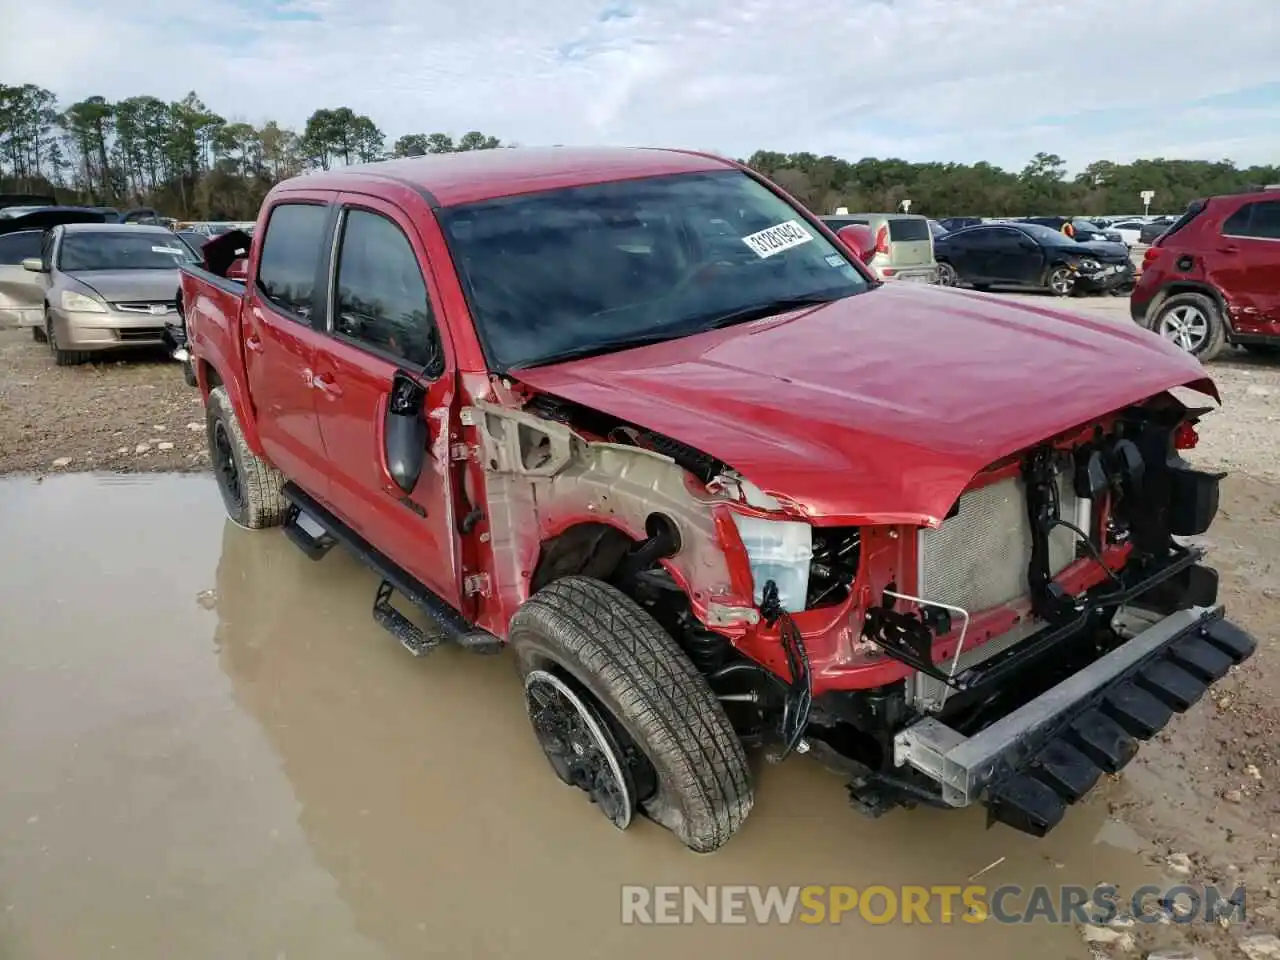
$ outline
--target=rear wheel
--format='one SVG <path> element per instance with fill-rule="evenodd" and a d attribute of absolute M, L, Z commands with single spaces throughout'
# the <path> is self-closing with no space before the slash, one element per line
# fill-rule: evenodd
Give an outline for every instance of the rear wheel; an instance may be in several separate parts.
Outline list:
<path fill-rule="evenodd" d="M 45 330 L 39 326 L 32 326 L 31 331 L 33 340 L 38 343 L 43 343 L 48 339 Z"/>
<path fill-rule="evenodd" d="M 1226 330 L 1218 305 L 1211 297 L 1198 293 L 1183 293 L 1172 296 L 1161 305 L 1152 322 L 1151 327 L 1153 331 L 1204 362 L 1212 359 L 1222 352 L 1226 344 Z"/>
<path fill-rule="evenodd" d="M 754 803 L 750 775 L 742 745 L 710 687 L 669 634 L 641 607 L 615 587 L 587 577 L 573 576 L 555 581 L 531 597 L 512 618 L 510 639 L 525 686 L 526 703 L 538 740 L 559 778 L 583 790 L 615 826 L 626 828 L 634 812 L 641 812 L 674 833 L 688 848 L 708 853 L 725 844 L 741 826 Z"/>
<path fill-rule="evenodd" d="M 224 387 L 218 386 L 210 392 L 206 405 L 207 438 L 212 465 L 219 490 L 230 518 L 240 526 L 251 529 L 258 529 L 279 525 L 288 504 L 281 493 L 286 479 L 278 471 L 256 455 L 248 446 L 228 395 Z"/>

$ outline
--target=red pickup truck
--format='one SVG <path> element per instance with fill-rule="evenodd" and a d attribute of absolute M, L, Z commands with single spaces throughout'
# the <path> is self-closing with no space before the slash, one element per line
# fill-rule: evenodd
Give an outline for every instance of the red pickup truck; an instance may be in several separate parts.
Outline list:
<path fill-rule="evenodd" d="M 372 615 L 415 655 L 447 642 L 484 654 L 512 647 L 535 735 L 559 777 L 583 791 L 618 828 L 647 815 L 698 852 L 716 849 L 740 827 L 754 802 L 747 748 L 773 759 L 804 752 L 846 776 L 853 806 L 874 815 L 894 806 L 986 804 L 992 819 L 1040 836 L 1076 801 L 1255 648 L 1217 604 L 1217 575 L 1184 539 L 1204 532 L 1216 514 L 1220 478 L 1181 459 L 1216 389 L 1196 360 L 1147 330 L 974 293 L 877 281 L 861 263 L 866 232 L 853 225 L 836 235 L 769 181 L 728 160 L 686 151 L 550 149 L 490 151 L 377 163 L 289 179 L 268 194 L 245 261 L 184 271 L 181 300 L 219 488 L 232 519 L 250 529 L 277 525 L 314 560 L 340 543 L 381 575 Z"/>

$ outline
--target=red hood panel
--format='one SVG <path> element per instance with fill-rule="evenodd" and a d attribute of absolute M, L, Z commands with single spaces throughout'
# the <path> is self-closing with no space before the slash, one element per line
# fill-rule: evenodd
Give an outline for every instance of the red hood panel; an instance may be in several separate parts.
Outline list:
<path fill-rule="evenodd" d="M 938 523 L 976 473 L 997 459 L 1167 389 L 1207 379 L 1199 361 L 1126 320 L 1083 317 L 1027 303 L 936 288 L 890 284 L 863 295 L 753 323 L 599 357 L 524 370 L 514 375 L 534 388 L 610 414 L 688 443 L 732 466 L 765 491 L 828 523 Z"/>

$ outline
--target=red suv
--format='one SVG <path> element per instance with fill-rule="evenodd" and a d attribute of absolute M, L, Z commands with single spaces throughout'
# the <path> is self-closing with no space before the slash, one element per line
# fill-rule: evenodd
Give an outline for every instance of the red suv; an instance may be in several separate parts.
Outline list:
<path fill-rule="evenodd" d="M 1203 361 L 1216 357 L 1228 343 L 1270 352 L 1280 347 L 1280 191 L 1269 190 L 1197 200 L 1145 253 L 1142 273 L 1131 298 L 1131 315 L 1136 322 L 1160 334 Z"/>

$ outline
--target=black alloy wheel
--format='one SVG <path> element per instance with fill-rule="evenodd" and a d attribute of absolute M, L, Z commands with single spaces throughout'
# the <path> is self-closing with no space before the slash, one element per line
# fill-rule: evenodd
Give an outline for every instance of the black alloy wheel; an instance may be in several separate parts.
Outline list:
<path fill-rule="evenodd" d="M 558 777 L 565 783 L 582 790 L 614 826 L 621 830 L 628 828 L 637 807 L 635 786 L 622 750 L 601 710 L 592 703 L 588 694 L 576 692 L 557 675 L 545 670 L 533 670 L 526 676 L 524 684 L 526 707 L 538 741 Z"/>

